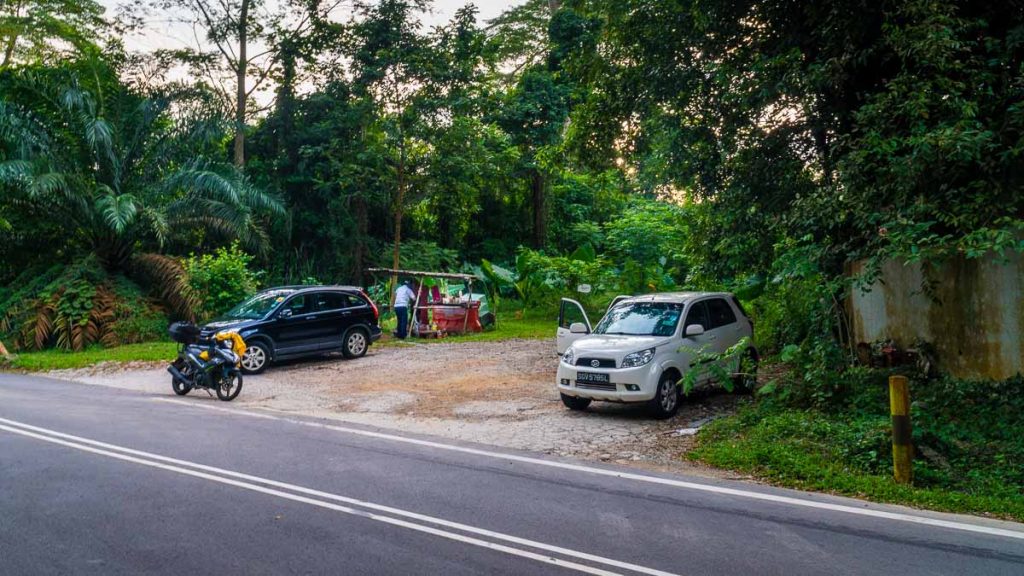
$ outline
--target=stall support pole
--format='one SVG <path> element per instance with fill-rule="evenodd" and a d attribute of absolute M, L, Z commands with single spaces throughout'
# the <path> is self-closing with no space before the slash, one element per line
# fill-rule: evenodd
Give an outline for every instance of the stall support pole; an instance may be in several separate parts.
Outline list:
<path fill-rule="evenodd" d="M 411 316 L 411 320 L 416 329 L 416 333 L 417 337 L 421 337 L 419 330 L 419 325 L 418 316 L 419 304 L 422 293 L 423 285 L 422 281 L 417 281 L 417 290 L 416 299 L 415 299 Z"/>
<path fill-rule="evenodd" d="M 464 320 L 463 334 L 466 334 L 468 331 L 468 317 L 470 313 L 472 306 L 472 280 L 467 280 L 467 288 L 469 293 L 468 298 L 467 305 L 465 313 Z"/>

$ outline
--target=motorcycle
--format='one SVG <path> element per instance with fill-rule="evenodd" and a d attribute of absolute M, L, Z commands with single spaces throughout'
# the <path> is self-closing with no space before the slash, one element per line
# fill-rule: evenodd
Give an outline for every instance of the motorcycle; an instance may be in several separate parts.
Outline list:
<path fill-rule="evenodd" d="M 176 395 L 184 396 L 194 389 L 205 389 L 209 394 L 212 389 L 221 401 L 230 401 L 237 397 L 242 388 L 243 381 L 240 361 L 245 352 L 246 346 L 240 335 L 234 332 L 222 332 L 215 334 L 212 339 L 201 339 L 199 327 L 187 322 L 176 322 L 169 327 L 168 333 L 174 341 L 180 344 L 177 357 L 167 369 L 172 377 L 172 388 Z"/>

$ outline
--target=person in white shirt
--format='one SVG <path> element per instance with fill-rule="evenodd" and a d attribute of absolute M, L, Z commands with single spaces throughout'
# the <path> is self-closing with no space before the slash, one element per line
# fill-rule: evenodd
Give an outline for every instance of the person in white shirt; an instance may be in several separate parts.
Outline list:
<path fill-rule="evenodd" d="M 407 280 L 400 285 L 396 290 L 394 307 L 397 319 L 397 327 L 396 336 L 400 339 L 405 339 L 407 334 L 409 315 L 409 307 L 416 297 L 411 287 L 411 282 Z"/>

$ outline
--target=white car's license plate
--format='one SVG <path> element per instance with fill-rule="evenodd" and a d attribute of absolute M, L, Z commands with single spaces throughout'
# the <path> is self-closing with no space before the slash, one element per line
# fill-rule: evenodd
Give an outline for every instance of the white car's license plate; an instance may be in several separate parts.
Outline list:
<path fill-rule="evenodd" d="M 577 372 L 576 377 L 576 382 L 593 383 L 609 383 L 610 379 L 609 374 L 603 373 L 581 372 Z"/>

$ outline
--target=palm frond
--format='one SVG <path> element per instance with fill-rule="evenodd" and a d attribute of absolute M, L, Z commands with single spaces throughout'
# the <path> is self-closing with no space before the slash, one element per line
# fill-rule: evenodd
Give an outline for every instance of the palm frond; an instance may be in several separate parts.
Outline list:
<path fill-rule="evenodd" d="M 32 176 L 27 189 L 30 196 L 37 198 L 45 196 L 65 196 L 68 190 L 68 184 L 66 175 L 62 173 L 50 172 Z"/>
<path fill-rule="evenodd" d="M 31 177 L 33 172 L 33 168 L 32 163 L 26 160 L 18 159 L 13 159 L 0 162 L 0 182 L 22 184 L 26 183 Z"/>
<path fill-rule="evenodd" d="M 114 129 L 103 117 L 88 117 L 83 119 L 85 127 L 85 138 L 97 160 L 105 162 L 113 174 L 115 183 L 120 180 L 120 165 L 117 151 L 114 145 Z"/>
<path fill-rule="evenodd" d="M 35 323 L 25 325 L 33 327 L 33 343 L 36 349 L 43 349 L 49 340 L 53 332 L 54 326 L 54 309 L 51 303 L 45 300 L 41 300 L 36 310 Z"/>
<path fill-rule="evenodd" d="M 107 225 L 120 235 L 133 222 L 138 211 L 135 197 L 130 194 L 115 195 L 111 193 L 107 193 L 98 197 L 95 202 L 95 208 Z"/>
<path fill-rule="evenodd" d="M 164 212 L 151 207 L 144 206 L 141 210 L 141 214 L 144 219 L 149 222 L 150 227 L 161 249 L 167 243 L 171 230 L 166 216 Z"/>
<path fill-rule="evenodd" d="M 198 162 L 178 170 L 167 178 L 164 182 L 169 191 L 193 197 L 204 198 L 211 198 L 235 204 L 240 204 L 239 190 L 233 179 L 224 176 Z"/>
<path fill-rule="evenodd" d="M 201 303 L 199 297 L 190 286 L 186 272 L 179 261 L 171 257 L 159 254 L 148 253 L 133 256 L 131 263 L 134 275 L 141 276 L 160 298 L 169 305 L 176 314 L 190 320 L 194 319 Z"/>

